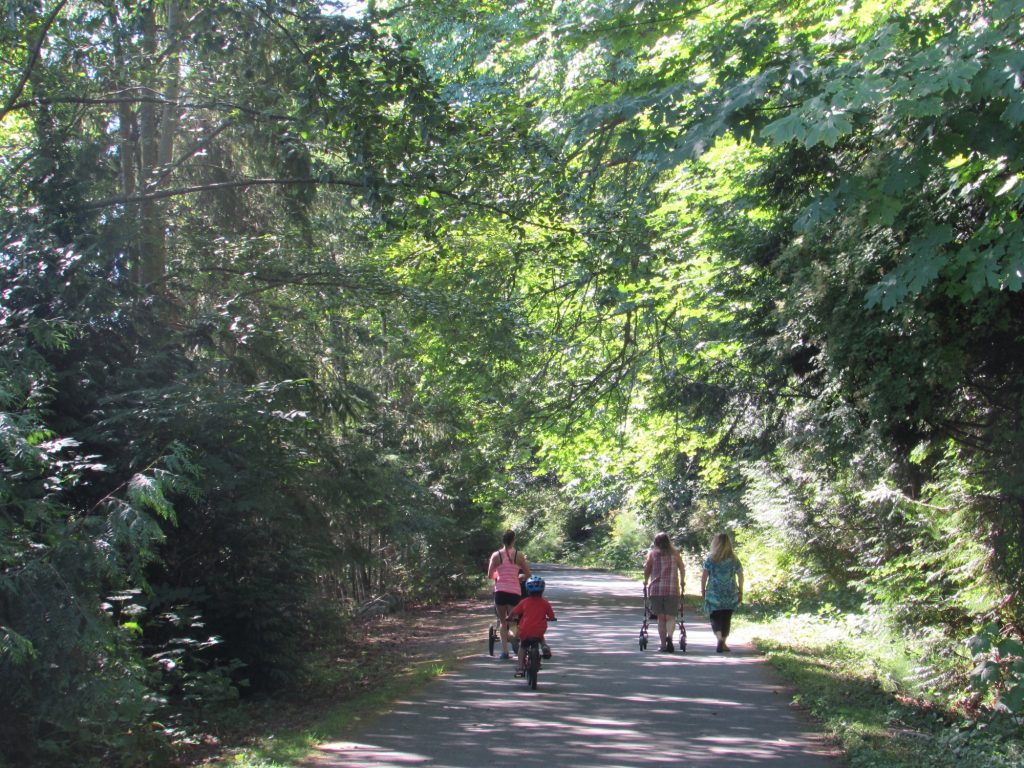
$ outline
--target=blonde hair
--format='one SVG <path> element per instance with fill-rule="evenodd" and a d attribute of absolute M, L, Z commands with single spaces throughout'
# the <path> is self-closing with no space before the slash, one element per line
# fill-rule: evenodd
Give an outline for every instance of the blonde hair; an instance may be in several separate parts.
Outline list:
<path fill-rule="evenodd" d="M 713 562 L 720 562 L 732 558 L 734 555 L 732 546 L 729 537 L 726 533 L 719 533 L 714 536 L 711 543 L 710 558 Z"/>

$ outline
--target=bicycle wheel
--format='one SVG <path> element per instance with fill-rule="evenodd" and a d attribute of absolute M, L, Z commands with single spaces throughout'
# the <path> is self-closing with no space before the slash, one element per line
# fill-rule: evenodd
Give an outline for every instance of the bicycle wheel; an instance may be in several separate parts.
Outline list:
<path fill-rule="evenodd" d="M 648 639 L 646 631 L 642 629 L 640 633 L 639 640 L 639 647 L 641 651 L 645 651 L 648 644 Z"/>
<path fill-rule="evenodd" d="M 492 624 L 489 628 L 488 637 L 488 651 L 490 656 L 494 657 L 494 651 L 497 639 L 497 633 L 495 628 Z"/>
<path fill-rule="evenodd" d="M 527 680 L 530 688 L 535 690 L 537 688 L 539 671 L 541 663 L 541 654 L 539 645 L 534 645 L 528 650 L 527 661 Z"/>

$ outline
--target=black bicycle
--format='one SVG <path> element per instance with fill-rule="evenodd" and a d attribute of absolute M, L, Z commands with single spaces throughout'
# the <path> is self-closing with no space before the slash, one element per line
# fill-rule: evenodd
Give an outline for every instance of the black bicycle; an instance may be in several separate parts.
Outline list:
<path fill-rule="evenodd" d="M 539 640 L 534 639 L 522 642 L 525 650 L 525 657 L 524 661 L 525 669 L 525 675 L 527 683 L 530 688 L 535 690 L 537 688 L 539 672 L 541 668 L 541 659 L 542 655 L 541 644 Z"/>
<path fill-rule="evenodd" d="M 522 645 L 524 652 L 524 665 L 525 677 L 528 685 L 533 691 L 537 689 L 539 673 L 543 656 L 543 642 L 539 639 L 522 640 Z M 550 619 L 549 621 L 553 622 L 557 619 Z"/>

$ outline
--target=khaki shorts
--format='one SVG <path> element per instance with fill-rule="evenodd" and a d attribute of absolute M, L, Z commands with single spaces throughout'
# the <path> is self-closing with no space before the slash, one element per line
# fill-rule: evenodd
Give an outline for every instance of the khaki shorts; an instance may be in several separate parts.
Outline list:
<path fill-rule="evenodd" d="M 650 596 L 650 612 L 655 616 L 667 615 L 674 618 L 679 612 L 680 596 Z"/>

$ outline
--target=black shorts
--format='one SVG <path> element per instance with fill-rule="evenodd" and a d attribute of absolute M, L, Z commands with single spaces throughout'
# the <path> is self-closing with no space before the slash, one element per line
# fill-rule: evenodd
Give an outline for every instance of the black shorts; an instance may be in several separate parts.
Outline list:
<path fill-rule="evenodd" d="M 521 595 L 500 591 L 494 591 L 494 599 L 495 605 L 509 606 L 512 607 L 516 606 L 521 599 Z"/>

